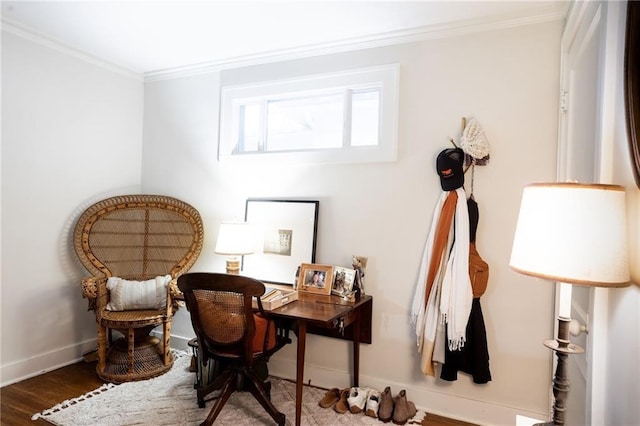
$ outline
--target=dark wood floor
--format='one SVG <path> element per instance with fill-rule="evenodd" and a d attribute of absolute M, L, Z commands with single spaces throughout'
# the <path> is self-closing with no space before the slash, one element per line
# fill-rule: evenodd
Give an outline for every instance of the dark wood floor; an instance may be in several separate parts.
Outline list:
<path fill-rule="evenodd" d="M 50 425 L 50 423 L 40 419 L 35 422 L 31 420 L 32 415 L 51 407 L 65 400 L 76 397 L 100 387 L 104 382 L 97 377 L 95 370 L 96 362 L 89 363 L 80 362 L 15 384 L 0 388 L 0 424 L 8 426 L 35 425 Z"/>
<path fill-rule="evenodd" d="M 79 396 L 100 387 L 104 382 L 99 379 L 95 372 L 96 362 L 89 363 L 81 362 L 11 385 L 4 387 L 0 389 L 0 425 L 13 426 L 32 425 L 51 425 L 40 418 L 35 422 L 31 420 L 32 415 L 49 408 L 65 400 Z M 428 413 L 421 425 L 426 426 L 473 426 L 472 424 L 449 419 Z"/>

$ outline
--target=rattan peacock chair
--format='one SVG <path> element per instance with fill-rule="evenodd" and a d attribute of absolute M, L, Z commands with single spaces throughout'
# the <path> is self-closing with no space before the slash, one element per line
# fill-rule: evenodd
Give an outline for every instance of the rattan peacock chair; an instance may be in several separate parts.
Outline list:
<path fill-rule="evenodd" d="M 176 296 L 180 295 L 176 282 L 177 278 L 191 268 L 201 252 L 203 240 L 203 227 L 200 215 L 191 205 L 171 197 L 154 195 L 123 195 L 109 198 L 94 204 L 85 210 L 76 224 L 74 234 L 74 249 L 81 262 L 93 276 L 82 279 L 83 296 L 89 300 L 89 309 L 95 311 L 97 326 L 98 364 L 96 369 L 99 377 L 108 382 L 119 383 L 146 379 L 166 373 L 174 365 L 170 347 L 171 320 L 178 307 Z M 141 291 L 146 302 L 152 294 L 152 305 L 124 299 L 137 296 Z M 162 324 L 162 340 L 150 335 L 151 331 Z M 117 330 L 123 336 L 114 338 L 113 330 Z"/>

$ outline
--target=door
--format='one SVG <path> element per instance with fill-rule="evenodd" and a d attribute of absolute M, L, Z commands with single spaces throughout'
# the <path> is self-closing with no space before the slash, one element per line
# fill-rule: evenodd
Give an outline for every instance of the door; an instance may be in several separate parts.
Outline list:
<path fill-rule="evenodd" d="M 587 2 L 573 3 L 562 38 L 561 101 L 559 126 L 558 181 L 575 180 L 585 183 L 609 183 L 611 175 L 611 149 L 614 129 L 615 99 L 615 55 L 620 40 L 618 32 L 620 8 L 627 5 L 619 2 Z M 571 317 L 587 327 L 588 333 L 571 336 L 572 342 L 585 348 L 585 353 L 569 356 L 568 374 L 571 386 L 567 401 L 566 424 L 571 426 L 594 425 L 604 424 L 605 383 L 607 334 L 607 290 L 573 285 L 569 296 L 571 300 Z"/>
<path fill-rule="evenodd" d="M 604 4 L 599 2 L 574 3 L 570 11 L 562 40 L 562 54 L 559 150 L 558 154 L 558 181 L 574 180 L 583 183 L 599 182 L 599 144 L 601 97 L 600 92 Z M 590 385 L 593 349 L 589 335 L 584 333 L 577 336 L 572 336 L 572 342 L 586 349 L 584 354 L 570 355 L 568 362 L 568 373 L 571 386 L 567 400 L 566 425 L 575 426 L 592 424 L 589 404 L 593 397 L 593 389 Z M 562 292 L 562 297 L 571 297 L 571 317 L 583 324 L 589 324 L 594 293 L 590 288 L 573 285 L 569 293 Z"/>

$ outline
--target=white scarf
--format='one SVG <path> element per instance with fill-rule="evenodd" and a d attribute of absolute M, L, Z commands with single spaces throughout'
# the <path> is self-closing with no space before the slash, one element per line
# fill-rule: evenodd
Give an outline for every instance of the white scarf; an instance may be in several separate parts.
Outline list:
<path fill-rule="evenodd" d="M 437 323 L 432 322 L 438 319 L 447 323 L 448 343 L 450 350 L 457 350 L 463 348 L 466 338 L 466 327 L 471 308 L 473 295 L 468 270 L 469 246 L 469 223 L 465 192 L 463 188 L 456 189 L 458 197 L 453 225 L 455 229 L 455 239 L 451 251 L 444 254 L 443 261 L 446 265 L 445 271 L 442 277 L 442 291 L 431 291 L 429 303 L 425 303 L 426 289 L 425 284 L 429 267 L 433 256 L 433 244 L 439 217 L 448 192 L 443 191 L 437 201 L 419 272 L 411 311 L 412 321 L 416 327 L 416 332 L 418 351 L 422 353 L 424 341 L 434 342 Z M 439 309 L 439 316 L 435 314 L 429 306 Z"/>
<path fill-rule="evenodd" d="M 440 312 L 443 320 L 447 325 L 449 349 L 453 351 L 461 349 L 466 341 L 466 329 L 472 305 L 473 295 L 469 272 L 469 220 L 465 194 L 463 188 L 458 188 L 458 198 L 454 220 L 455 232 L 455 239 L 451 253 L 448 260 L 444 278 L 440 302 Z"/>
<path fill-rule="evenodd" d="M 429 265 L 431 261 L 433 250 L 433 244 L 435 237 L 435 233 L 438 221 L 444 202 L 448 196 L 447 192 L 443 191 L 440 196 L 436 204 L 429 233 L 422 257 L 422 261 L 417 279 L 416 290 L 413 301 L 411 315 L 411 322 L 415 324 L 417 341 L 418 351 L 422 352 L 423 339 L 425 331 L 425 322 L 426 308 L 427 304 L 425 300 L 426 292 L 425 284 L 427 277 Z"/>

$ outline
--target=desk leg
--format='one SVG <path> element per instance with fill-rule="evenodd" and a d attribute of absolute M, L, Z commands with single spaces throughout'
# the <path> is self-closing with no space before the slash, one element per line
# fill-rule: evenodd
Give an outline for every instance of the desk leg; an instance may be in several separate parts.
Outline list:
<path fill-rule="evenodd" d="M 296 394 L 295 417 L 295 425 L 300 426 L 301 422 L 301 409 L 304 374 L 305 350 L 306 342 L 307 321 L 298 321 L 298 333 L 297 362 L 296 385 Z"/>
<path fill-rule="evenodd" d="M 359 367 L 360 345 L 361 317 L 360 310 L 358 310 L 356 314 L 356 318 L 353 324 L 353 369 L 354 375 L 353 379 L 354 387 L 359 387 Z"/>

